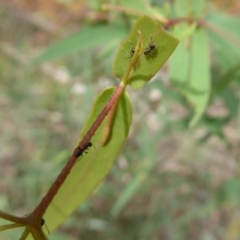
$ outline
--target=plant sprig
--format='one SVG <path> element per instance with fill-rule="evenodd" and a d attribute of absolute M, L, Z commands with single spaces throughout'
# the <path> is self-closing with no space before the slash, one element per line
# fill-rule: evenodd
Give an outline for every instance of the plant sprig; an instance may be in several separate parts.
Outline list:
<path fill-rule="evenodd" d="M 178 44 L 178 40 L 169 34 L 164 30 L 157 23 L 147 16 L 143 16 L 137 21 L 128 37 L 120 47 L 115 60 L 113 69 L 114 73 L 120 80 L 119 86 L 110 88 L 103 91 L 96 100 L 89 118 L 81 134 L 81 139 L 73 151 L 66 164 L 46 194 L 34 210 L 29 214 L 23 217 L 17 217 L 0 211 L 0 217 L 14 223 L 6 225 L 0 227 L 0 231 L 18 227 L 26 227 L 20 239 L 26 239 L 30 233 L 35 240 L 48 239 L 42 230 L 42 224 L 46 220 L 50 229 L 53 230 L 63 219 L 60 217 L 56 217 L 58 213 L 55 209 L 60 209 L 67 217 L 81 202 L 85 200 L 107 174 L 128 134 L 131 123 L 132 113 L 130 101 L 125 90 L 128 84 L 135 88 L 141 87 L 151 79 L 166 61 L 172 53 Z M 92 140 L 96 146 L 95 154 L 92 153 L 85 156 L 76 164 L 77 161 L 92 144 Z M 129 41 L 136 44 L 130 50 L 132 54 L 130 61 L 125 55 L 129 50 Z M 108 121 L 104 121 L 108 115 L 109 113 L 109 117 Z M 70 193 L 74 194 L 69 198 Z M 78 190 L 81 194 L 77 194 Z"/>

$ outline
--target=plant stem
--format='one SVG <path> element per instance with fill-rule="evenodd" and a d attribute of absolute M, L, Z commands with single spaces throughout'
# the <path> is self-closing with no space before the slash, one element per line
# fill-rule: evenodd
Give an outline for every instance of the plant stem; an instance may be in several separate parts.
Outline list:
<path fill-rule="evenodd" d="M 73 152 L 71 156 L 65 166 L 57 177 L 55 181 L 50 188 L 46 195 L 44 196 L 39 204 L 34 210 L 34 211 L 27 217 L 35 222 L 38 221 L 39 223 L 50 204 L 67 177 L 74 165 L 78 159 L 79 158 L 74 155 L 76 155 L 77 147 Z M 112 96 L 97 118 L 81 141 L 78 145 L 78 146 L 81 150 L 85 145 L 85 144 L 89 142 L 94 135 L 96 131 L 99 127 L 112 108 L 115 104 L 119 100 L 125 89 L 125 85 L 121 84 L 117 86 Z"/>

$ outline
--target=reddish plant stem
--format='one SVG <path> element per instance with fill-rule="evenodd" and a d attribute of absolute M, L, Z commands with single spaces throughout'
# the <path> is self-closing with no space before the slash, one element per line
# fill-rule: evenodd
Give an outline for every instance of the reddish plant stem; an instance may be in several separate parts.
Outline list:
<path fill-rule="evenodd" d="M 75 156 L 77 149 L 77 147 L 73 152 L 67 163 L 60 173 L 57 177 L 57 178 L 50 188 L 46 195 L 44 196 L 39 204 L 29 216 L 28 215 L 29 220 L 36 222 L 37 221 L 41 220 L 42 217 L 55 196 L 67 177 L 78 158 L 78 157 Z M 89 142 L 104 119 L 108 114 L 112 107 L 119 99 L 123 92 L 125 88 L 124 86 L 120 85 L 115 89 L 115 90 L 112 96 L 102 111 L 98 116 L 97 118 L 81 141 L 78 146 L 82 149 L 85 144 Z"/>
<path fill-rule="evenodd" d="M 96 131 L 99 127 L 114 105 L 117 103 L 125 88 L 124 86 L 120 85 L 115 89 L 115 90 L 112 96 L 104 108 L 95 121 L 91 127 L 85 135 L 79 145 L 80 148 L 82 148 L 85 144 L 89 142 L 94 135 Z"/>
<path fill-rule="evenodd" d="M 195 22 L 199 25 L 201 24 L 201 20 L 196 18 L 188 17 L 184 18 L 181 18 L 169 19 L 163 26 L 164 29 L 167 30 L 171 27 L 172 27 L 182 22 L 186 22 L 190 24 L 193 24 L 191 23 Z"/>

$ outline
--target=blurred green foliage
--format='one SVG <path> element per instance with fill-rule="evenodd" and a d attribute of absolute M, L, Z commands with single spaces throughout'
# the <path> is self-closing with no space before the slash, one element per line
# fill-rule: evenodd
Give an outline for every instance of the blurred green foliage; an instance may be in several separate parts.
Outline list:
<path fill-rule="evenodd" d="M 208 240 L 223 239 L 234 240 L 240 238 L 239 185 L 239 103 L 240 53 L 239 18 L 217 10 L 212 1 L 144 1 L 140 4 L 123 0 L 108 12 L 105 19 L 92 22 L 81 20 L 82 28 L 77 32 L 73 30 L 76 23 L 70 21 L 59 30 L 65 35 L 68 31 L 68 37 L 60 41 L 57 34 L 53 36 L 30 21 L 25 21 L 9 10 L 9 6 L 5 5 L 0 10 L 1 30 L 0 53 L 0 133 L 0 177 L 0 209 L 20 215 L 24 215 L 32 210 L 54 180 L 67 159 L 90 110 L 93 100 L 101 89 L 118 82 L 113 76 L 111 68 L 116 51 L 135 20 L 138 14 L 147 14 L 159 20 L 193 16 L 203 20 L 201 27 L 183 22 L 168 30 L 181 35 L 182 45 L 166 67 L 143 88 L 137 91 L 129 90 L 133 106 L 133 123 L 129 137 L 117 161 L 108 177 L 95 192 L 56 233 L 50 234 L 50 239 L 163 239 L 180 240 L 191 239 Z M 45 46 L 42 57 L 34 58 L 44 48 L 34 42 L 41 33 L 53 41 L 49 46 Z M 200 100 L 196 92 L 182 84 L 185 81 L 204 90 Z M 11 231 L 1 234 L 1 239 L 16 239 L 16 233 Z M 35 67 L 29 65 L 31 58 L 39 62 Z M 92 11 L 97 13 L 99 5 L 91 4 Z M 194 121 L 195 128 L 189 129 L 189 121 Z M 99 39 L 94 35 L 93 30 L 101 34 Z M 191 41 L 196 51 L 191 52 Z M 237 1 L 231 1 L 237 8 Z M 76 33 L 69 34 L 69 28 Z"/>

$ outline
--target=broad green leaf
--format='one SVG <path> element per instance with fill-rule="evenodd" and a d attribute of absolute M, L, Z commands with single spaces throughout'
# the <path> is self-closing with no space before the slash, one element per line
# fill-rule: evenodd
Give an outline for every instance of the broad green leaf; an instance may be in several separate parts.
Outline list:
<path fill-rule="evenodd" d="M 190 126 L 194 126 L 202 115 L 207 105 L 210 93 L 210 67 L 209 52 L 208 41 L 205 29 L 198 29 L 191 38 L 182 41 L 172 57 L 170 63 L 170 77 L 172 81 L 179 89 L 192 105 L 194 109 L 194 114 L 190 122 Z"/>
<path fill-rule="evenodd" d="M 142 53 L 137 62 L 135 67 L 132 72 L 130 77 L 129 82 L 132 88 L 136 89 L 141 87 L 147 83 L 159 70 L 167 60 L 178 45 L 179 41 L 159 26 L 159 24 L 147 16 L 144 16 L 138 19 L 128 37 L 122 44 L 117 53 L 113 68 L 114 73 L 117 77 L 121 79 L 123 77 L 130 62 L 132 48 L 136 45 L 138 37 L 138 31 L 140 30 L 142 34 L 142 42 L 144 50 L 148 48 L 150 43 L 154 43 L 157 47 L 149 54 L 145 56 L 143 51 Z"/>
<path fill-rule="evenodd" d="M 101 143 L 103 135 L 103 131 L 106 120 L 106 118 L 101 126 L 97 131 L 95 135 L 91 140 L 95 147 L 92 147 L 76 164 L 68 177 L 48 208 L 44 218 L 50 231 L 52 231 L 68 217 L 93 191 L 104 178 L 109 171 L 118 153 L 128 134 L 132 116 L 132 111 L 128 95 L 125 93 L 121 98 L 118 105 L 111 131 L 111 135 L 109 140 L 105 146 L 101 146 Z M 90 116 L 81 134 L 81 138 L 84 135 L 108 101 L 114 90 L 114 88 L 108 88 L 101 93 L 98 97 L 91 112 Z"/>
<path fill-rule="evenodd" d="M 126 27 L 119 25 L 95 25 L 93 26 L 87 26 L 75 33 L 71 35 L 64 39 L 54 43 L 47 48 L 42 54 L 32 61 L 33 64 L 35 64 L 55 58 L 65 56 L 82 50 L 86 51 L 98 46 L 104 46 L 108 47 L 110 43 L 115 42 L 117 43 L 120 39 L 126 35 Z"/>

